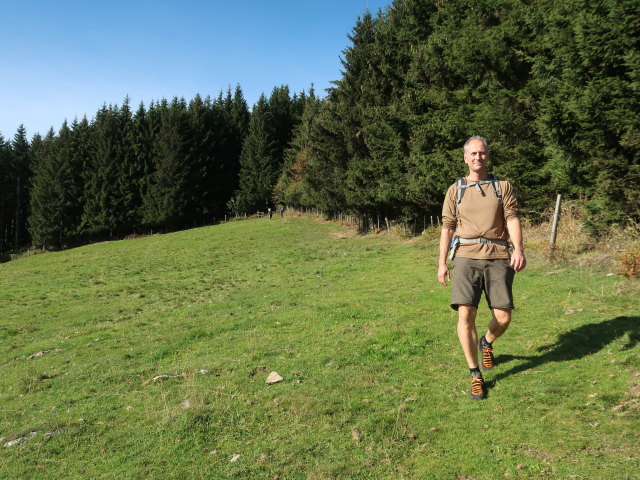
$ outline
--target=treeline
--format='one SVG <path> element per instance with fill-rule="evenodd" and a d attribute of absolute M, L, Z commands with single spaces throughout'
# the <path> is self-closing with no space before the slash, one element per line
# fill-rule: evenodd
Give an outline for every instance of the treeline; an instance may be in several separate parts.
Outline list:
<path fill-rule="evenodd" d="M 525 212 L 542 212 L 551 205 L 558 192 L 585 200 L 585 223 L 596 236 L 606 224 L 640 222 L 640 166 L 640 3 L 636 0 L 565 1 L 533 0 L 395 0 L 389 8 L 375 16 L 366 14 L 358 20 L 350 36 L 351 44 L 343 53 L 343 73 L 324 102 L 309 104 L 286 157 L 286 168 L 278 184 L 277 197 L 286 204 L 317 207 L 325 211 L 353 211 L 372 216 L 411 219 L 426 211 L 439 212 L 444 192 L 457 176 L 464 174 L 461 146 L 470 135 L 483 135 L 490 143 L 493 173 L 512 180 L 519 191 Z"/>
<path fill-rule="evenodd" d="M 229 204 L 249 213 L 272 205 L 272 191 L 281 168 L 282 152 L 290 142 L 294 126 L 299 120 L 308 97 L 304 92 L 291 96 L 287 86 L 274 88 L 269 98 L 262 96 L 251 114 L 239 85 L 233 94 L 230 90 L 214 99 L 197 96 L 187 103 L 184 99 L 162 100 L 146 108 L 142 105 L 133 113 L 126 98 L 122 106 L 102 106 L 91 122 L 84 118 L 69 125 L 66 121 L 57 133 L 51 129 L 45 137 L 36 134 L 30 143 L 26 140 L 24 126 L 19 127 L 13 142 L 2 142 L 3 199 L 1 223 L 3 252 L 30 244 L 52 248 L 60 248 L 95 240 L 118 238 L 131 233 L 158 230 L 172 230 L 219 221 L 230 211 Z M 256 157 L 253 146 L 256 135 L 269 147 L 270 157 Z"/>
<path fill-rule="evenodd" d="M 376 15 L 366 13 L 356 22 L 342 57 L 343 73 L 323 99 L 312 92 L 291 95 L 287 86 L 276 87 L 268 98 L 264 94 L 249 112 L 240 88 L 214 99 L 164 100 L 132 113 L 129 105 L 103 107 L 91 122 L 84 119 L 28 142 L 21 127 L 12 141 L 0 140 L 0 248 L 4 250 L 26 243 L 56 247 L 153 228 L 172 229 L 210 222 L 227 214 L 251 213 L 276 203 L 406 222 L 439 212 L 445 189 L 465 171 L 460 145 L 472 134 L 489 139 L 493 172 L 514 182 L 525 213 L 536 215 L 551 206 L 558 192 L 583 200 L 585 223 L 596 237 L 606 225 L 640 222 L 640 114 L 640 3 L 636 0 L 565 1 L 537 0 L 397 0 Z"/>

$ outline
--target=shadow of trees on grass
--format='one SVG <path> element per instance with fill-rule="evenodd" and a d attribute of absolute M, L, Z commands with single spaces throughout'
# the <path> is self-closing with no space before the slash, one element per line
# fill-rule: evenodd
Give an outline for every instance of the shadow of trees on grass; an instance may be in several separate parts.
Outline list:
<path fill-rule="evenodd" d="M 559 335 L 555 343 L 543 346 L 536 349 L 541 355 L 522 356 L 503 354 L 495 357 L 496 364 L 504 364 L 513 360 L 525 360 L 525 362 L 497 375 L 494 381 L 519 373 L 536 368 L 547 363 L 556 362 L 574 361 L 589 355 L 596 353 L 614 341 L 628 334 L 630 340 L 623 346 L 624 350 L 631 349 L 640 342 L 640 316 L 620 316 L 613 319 L 598 323 L 584 325 Z"/>

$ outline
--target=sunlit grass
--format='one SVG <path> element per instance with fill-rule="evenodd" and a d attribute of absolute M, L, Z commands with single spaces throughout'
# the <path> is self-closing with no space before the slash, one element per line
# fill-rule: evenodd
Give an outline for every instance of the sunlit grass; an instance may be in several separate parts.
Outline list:
<path fill-rule="evenodd" d="M 468 398 L 468 375 L 455 335 L 455 318 L 448 306 L 449 291 L 436 283 L 435 275 L 436 240 L 354 235 L 341 226 L 306 217 L 274 217 L 120 242 L 103 243 L 64 252 L 34 256 L 0 265 L 0 471 L 7 478 L 280 478 L 284 479 L 385 478 L 635 478 L 638 470 L 639 322 L 638 285 L 591 266 L 559 268 L 535 257 L 516 281 L 516 314 L 511 330 L 495 344 L 499 366 L 485 377 L 491 387 L 488 400 L 476 403 Z M 281 383 L 266 386 L 265 379 L 274 370 L 285 378 Z"/>

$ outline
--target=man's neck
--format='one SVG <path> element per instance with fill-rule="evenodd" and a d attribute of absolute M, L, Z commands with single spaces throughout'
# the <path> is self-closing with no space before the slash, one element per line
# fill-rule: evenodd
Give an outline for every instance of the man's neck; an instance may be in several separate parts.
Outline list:
<path fill-rule="evenodd" d="M 470 171 L 466 179 L 470 182 L 474 182 L 486 180 L 488 177 L 488 173 L 485 171 L 480 172 L 476 172 Z"/>

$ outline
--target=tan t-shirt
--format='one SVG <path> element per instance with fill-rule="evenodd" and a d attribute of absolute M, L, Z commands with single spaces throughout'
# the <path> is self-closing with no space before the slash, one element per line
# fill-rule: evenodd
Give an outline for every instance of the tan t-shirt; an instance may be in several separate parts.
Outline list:
<path fill-rule="evenodd" d="M 461 202 L 458 206 L 458 222 L 456 227 L 456 206 L 457 188 L 455 183 L 449 187 L 444 200 L 442 215 L 443 227 L 455 230 L 455 235 L 464 238 L 473 238 L 482 237 L 490 239 L 505 240 L 509 239 L 506 223 L 507 220 L 518 216 L 518 204 L 511 184 L 504 180 L 499 180 L 499 185 L 502 198 L 502 206 L 495 194 L 493 186 L 489 183 L 480 186 L 485 195 L 478 191 L 476 186 L 467 188 Z M 467 258 L 483 259 L 502 258 L 510 258 L 510 253 L 507 246 L 492 244 L 461 244 L 456 251 L 456 256 Z M 467 184 L 474 183 L 467 180 Z"/>

